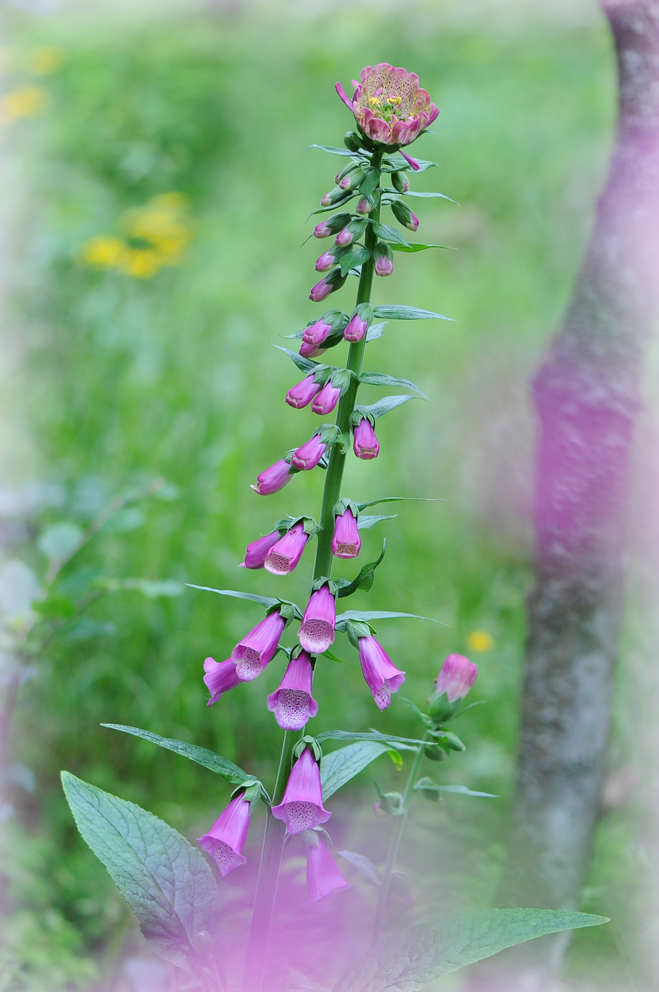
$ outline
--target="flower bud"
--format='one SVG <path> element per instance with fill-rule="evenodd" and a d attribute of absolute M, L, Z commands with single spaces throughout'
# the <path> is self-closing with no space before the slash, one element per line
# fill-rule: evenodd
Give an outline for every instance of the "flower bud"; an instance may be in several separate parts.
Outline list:
<path fill-rule="evenodd" d="M 323 343 L 328 336 L 332 332 L 333 328 L 332 324 L 325 321 L 322 318 L 305 328 L 302 339 L 305 343 L 317 346 Z"/>
<path fill-rule="evenodd" d="M 358 214 L 365 215 L 371 212 L 373 208 L 372 204 L 369 201 L 366 197 L 361 197 L 356 206 L 356 211 Z"/>
<path fill-rule="evenodd" d="M 321 239 L 329 236 L 333 233 L 327 221 L 324 221 L 315 226 L 313 233 L 313 236 L 319 239 Z"/>
<path fill-rule="evenodd" d="M 338 184 L 341 189 L 345 191 L 349 191 L 354 189 L 360 185 L 364 177 L 364 171 L 360 168 L 342 177 Z"/>
<path fill-rule="evenodd" d="M 362 418 L 358 425 L 354 429 L 353 449 L 355 455 L 364 460 L 370 460 L 376 458 L 379 453 L 379 444 L 373 427 L 368 418 Z"/>
<path fill-rule="evenodd" d="M 405 176 L 399 172 L 393 172 L 391 178 L 394 186 L 398 192 L 403 193 L 409 191 L 410 187 L 409 183 Z"/>
<path fill-rule="evenodd" d="M 316 271 L 322 272 L 329 271 L 334 266 L 335 262 L 334 255 L 327 251 L 316 260 L 315 267 Z"/>
<path fill-rule="evenodd" d="M 340 247 L 344 247 L 352 243 L 355 234 L 346 227 L 336 236 L 334 244 Z"/>
<path fill-rule="evenodd" d="M 334 410 L 341 395 L 341 388 L 333 386 L 329 380 L 326 384 L 314 399 L 312 406 L 312 411 L 317 414 L 322 416 L 330 413 Z"/>
<path fill-rule="evenodd" d="M 305 531 L 303 522 L 299 522 L 292 527 L 272 546 L 267 555 L 264 563 L 265 569 L 274 574 L 281 575 L 288 574 L 294 570 L 299 562 L 309 537 Z"/>
<path fill-rule="evenodd" d="M 291 460 L 293 465 L 300 470 L 310 470 L 316 467 L 320 461 L 325 451 L 327 445 L 321 441 L 319 435 L 315 434 L 306 442 L 294 452 Z"/>
<path fill-rule="evenodd" d="M 309 295 L 310 299 L 315 302 L 320 302 L 327 298 L 334 291 L 342 287 L 348 275 L 342 275 L 339 268 L 335 268 L 317 284 L 313 287 Z"/>
<path fill-rule="evenodd" d="M 308 405 L 321 388 L 320 384 L 315 382 L 312 374 L 290 389 L 286 395 L 286 403 L 295 408 L 302 408 Z"/>
<path fill-rule="evenodd" d="M 379 242 L 374 249 L 375 265 L 374 271 L 377 276 L 388 276 L 392 274 L 393 270 L 393 253 L 391 248 L 383 242 Z"/>
<path fill-rule="evenodd" d="M 419 220 L 411 211 L 407 205 L 399 200 L 394 200 L 391 205 L 392 211 L 398 221 L 409 230 L 416 232 L 419 226 Z"/>
<path fill-rule="evenodd" d="M 309 358 L 314 358 L 325 353 L 326 349 L 321 348 L 317 345 L 309 344 L 303 341 L 299 349 L 299 353 L 302 357 Z"/>
<path fill-rule="evenodd" d="M 275 531 L 254 541 L 247 546 L 244 562 L 238 567 L 245 567 L 251 569 L 259 569 L 264 567 L 266 557 L 270 549 L 280 538 L 279 531 Z"/>
<path fill-rule="evenodd" d="M 345 190 L 339 187 L 336 187 L 327 193 L 321 198 L 320 202 L 323 207 L 331 206 L 341 200 L 345 198 L 346 195 Z"/>
<path fill-rule="evenodd" d="M 357 557 L 361 548 L 361 541 L 358 529 L 358 522 L 349 506 L 343 514 L 336 517 L 334 532 L 331 545 L 332 554 L 338 558 L 349 559 Z"/>
<path fill-rule="evenodd" d="M 353 343 L 358 342 L 366 335 L 368 328 L 368 322 L 362 319 L 358 313 L 355 313 L 350 320 L 344 331 L 344 339 L 349 342 Z"/>
<path fill-rule="evenodd" d="M 341 212 L 334 215 L 330 218 L 319 223 L 314 230 L 313 235 L 318 238 L 323 238 L 335 234 L 346 226 L 350 222 L 351 214 L 347 212 Z"/>
<path fill-rule="evenodd" d="M 362 140 L 358 133 L 351 131 L 346 133 L 343 140 L 345 145 L 350 151 L 357 152 L 361 150 L 362 144 Z"/>
<path fill-rule="evenodd" d="M 460 654 L 454 653 L 447 657 L 441 668 L 432 693 L 429 700 L 429 714 L 434 723 L 441 724 L 452 717 L 463 698 L 467 695 L 474 683 L 478 672 L 478 666 Z"/>
<path fill-rule="evenodd" d="M 286 460 L 282 459 L 257 476 L 257 484 L 250 487 L 257 493 L 263 495 L 270 495 L 282 489 L 290 480 L 291 476 L 290 472 L 291 466 Z"/>

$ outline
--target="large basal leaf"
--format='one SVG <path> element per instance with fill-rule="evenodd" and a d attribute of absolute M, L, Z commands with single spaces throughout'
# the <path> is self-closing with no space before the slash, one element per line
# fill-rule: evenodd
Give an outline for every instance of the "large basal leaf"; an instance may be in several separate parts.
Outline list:
<path fill-rule="evenodd" d="M 227 781 L 237 785 L 253 777 L 244 772 L 241 768 L 222 756 L 204 748 L 173 739 L 164 738 L 154 733 L 141 729 L 123 725 L 104 724 L 100 726 L 130 734 L 148 741 L 185 757 L 224 777 Z"/>
<path fill-rule="evenodd" d="M 323 756 L 320 768 L 323 800 L 325 801 L 358 774 L 374 760 L 381 755 L 392 751 L 392 744 L 371 740 L 353 743 Z"/>
<path fill-rule="evenodd" d="M 142 932 L 155 951 L 172 963 L 194 974 L 200 974 L 195 948 L 199 933 L 206 931 L 216 940 L 219 934 L 219 905 L 218 890 L 211 871 L 203 855 L 175 830 L 157 817 L 134 804 L 114 796 L 88 784 L 67 772 L 62 772 L 62 780 L 66 797 L 82 837 L 104 865 L 137 916 Z"/>
<path fill-rule="evenodd" d="M 453 319 L 440 314 L 423 309 L 401 305 L 381 305 L 374 308 L 374 316 L 379 319 L 390 319 L 409 320 L 430 318 L 448 320 L 453 320 Z"/>
<path fill-rule="evenodd" d="M 534 909 L 497 909 L 448 917 L 414 926 L 398 934 L 389 935 L 345 974 L 333 987 L 332 992 L 417 992 L 442 977 L 499 952 L 504 949 L 537 937 L 566 930 L 598 925 L 609 921 L 605 917 L 573 912 Z"/>

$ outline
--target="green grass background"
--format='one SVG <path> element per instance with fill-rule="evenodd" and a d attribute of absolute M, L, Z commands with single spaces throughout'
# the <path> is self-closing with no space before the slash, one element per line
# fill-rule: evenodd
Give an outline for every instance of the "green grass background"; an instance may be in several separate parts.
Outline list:
<path fill-rule="evenodd" d="M 349 463 L 344 492 L 360 501 L 388 494 L 445 498 L 448 502 L 400 504 L 398 519 L 366 532 L 361 561 L 372 560 L 386 535 L 388 552 L 370 595 L 360 594 L 349 606 L 409 611 L 438 618 L 446 627 L 400 620 L 381 624 L 379 634 L 394 662 L 408 672 L 404 693 L 421 706 L 445 654 L 467 651 L 467 634 L 479 628 L 493 635 L 472 697 L 488 701 L 460 721 L 468 751 L 440 769 L 443 779 L 501 795 L 495 802 L 454 798 L 420 813 L 428 859 L 435 843 L 461 856 L 438 870 L 453 905 L 483 905 L 495 886 L 513 780 L 525 598 L 530 582 L 531 409 L 528 380 L 567 304 L 606 166 L 615 114 L 614 60 L 605 25 L 596 17 L 563 18 L 540 7 L 519 17 L 494 4 L 461 19 L 459 5 L 414 3 L 383 8 L 356 0 L 351 5 L 140 8 L 131 12 L 63 11 L 47 18 L 6 15 L 16 66 L 4 77 L 7 90 L 29 80 L 20 60 L 37 45 L 57 45 L 65 54 L 60 70 L 40 80 L 50 98 L 41 116 L 7 126 L 20 201 L 12 245 L 18 259 L 11 308 L 23 355 L 12 386 L 13 415 L 26 426 L 37 460 L 14 450 L 11 468 L 17 486 L 37 474 L 60 492 L 58 504 L 29 518 L 9 550 L 44 572 L 34 541 L 43 527 L 62 519 L 84 524 L 117 493 L 161 475 L 176 487 L 177 499 L 149 501 L 118 530 L 107 529 L 61 574 L 62 593 L 97 575 L 167 579 L 305 599 L 311 553 L 289 579 L 236 569 L 246 545 L 284 514 L 319 513 L 322 472 L 298 475 L 284 491 L 266 500 L 248 489 L 258 472 L 309 436 L 318 419 L 282 402 L 299 373 L 273 346 L 322 311 L 307 299 L 320 242 L 304 242 L 313 224 L 308 218 L 341 162 L 305 146 L 339 143 L 351 120 L 332 89 L 336 79 L 347 85 L 363 65 L 385 60 L 415 70 L 443 112 L 417 151 L 442 165 L 413 180 L 415 189 L 439 190 L 459 202 L 417 200 L 421 238 L 459 249 L 396 257 L 393 278 L 375 281 L 376 302 L 408 303 L 449 314 L 456 322 L 394 322 L 368 352 L 367 368 L 413 379 L 433 401 L 410 403 L 378 423 L 382 455 L 373 463 Z M 188 590 L 180 598 L 148 600 L 130 591 L 106 598 L 50 643 L 35 678 L 24 687 L 13 735 L 13 756 L 36 775 L 34 792 L 19 792 L 5 835 L 11 917 L 5 944 L 3 989 L 82 988 L 110 973 L 130 920 L 109 879 L 76 834 L 57 781 L 61 768 L 147 807 L 193 838 L 217 816 L 229 793 L 224 783 L 182 759 L 99 727 L 100 722 L 123 722 L 218 750 L 267 779 L 272 777 L 281 737 L 264 701 L 279 681 L 280 664 L 209 711 L 201 678 L 203 657 L 222 659 L 261 615 L 255 606 Z M 75 260 L 84 240 L 115 231 L 120 213 L 172 189 L 187 195 L 197 234 L 181 265 L 144 280 L 84 269 Z M 584 908 L 615 917 L 612 926 L 576 935 L 569 972 L 585 981 L 614 973 L 619 987 L 635 987 L 619 952 L 634 911 L 622 813 L 605 823 Z M 339 638 L 336 649 L 350 664 L 327 663 L 319 673 L 317 731 L 336 726 L 416 733 L 413 714 L 399 697 L 382 717 L 374 708 L 350 646 Z M 375 796 L 367 773 L 348 794 L 368 811 Z M 353 282 L 330 302 L 350 309 Z M 396 772 L 380 769 L 380 780 L 396 788 Z M 355 565 L 345 562 L 336 572 L 351 578 Z M 360 838 L 371 830 L 362 812 Z"/>

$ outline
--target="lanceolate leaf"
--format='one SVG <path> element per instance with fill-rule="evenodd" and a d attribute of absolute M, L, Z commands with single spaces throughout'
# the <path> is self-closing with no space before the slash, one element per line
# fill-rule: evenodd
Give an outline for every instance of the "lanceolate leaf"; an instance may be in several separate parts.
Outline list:
<path fill-rule="evenodd" d="M 117 730 L 143 739 L 181 755 L 197 763 L 222 776 L 228 781 L 237 785 L 248 779 L 254 779 L 239 767 L 220 755 L 201 747 L 176 740 L 164 738 L 154 733 L 137 728 L 122 725 L 106 724 L 100 724 L 104 727 Z"/>
<path fill-rule="evenodd" d="M 204 591 L 210 591 L 222 595 L 251 601 L 259 603 L 267 608 L 274 606 L 280 601 L 278 599 L 270 597 L 265 597 L 255 594 L 232 590 L 221 590 L 208 587 L 204 587 L 190 583 L 186 583 L 189 587 Z"/>
<path fill-rule="evenodd" d="M 283 346 L 273 345 L 274 347 L 288 355 L 297 367 L 303 372 L 310 374 L 316 371 L 321 363 L 310 360 Z"/>
<path fill-rule="evenodd" d="M 325 801 L 353 778 L 376 758 L 391 751 L 391 744 L 372 740 L 363 740 L 348 745 L 323 756 L 321 763 L 321 779 L 323 799 Z"/>
<path fill-rule="evenodd" d="M 533 909 L 497 909 L 443 918 L 417 925 L 401 932 L 388 935 L 342 977 L 333 987 L 332 992 L 417 992 L 444 976 L 490 956 L 506 948 L 537 937 L 570 929 L 599 925 L 608 921 L 605 917 L 573 912 Z"/>
<path fill-rule="evenodd" d="M 427 741 L 416 739 L 383 734 L 377 731 L 363 732 L 351 732 L 340 730 L 330 730 L 317 735 L 314 739 L 320 744 L 327 740 L 358 741 L 372 741 L 395 745 L 402 744 L 418 745 L 427 744 Z"/>
<path fill-rule="evenodd" d="M 374 418 L 378 418 L 382 416 L 411 399 L 416 397 L 406 393 L 405 395 L 391 396 L 384 397 L 373 404 L 367 405 L 359 405 L 358 410 L 371 414 Z"/>
<path fill-rule="evenodd" d="M 358 529 L 369 529 L 381 521 L 397 518 L 398 514 L 388 515 L 359 515 L 358 522 Z"/>
<path fill-rule="evenodd" d="M 336 621 L 336 629 L 343 631 L 346 621 L 352 620 L 368 622 L 372 620 L 395 618 L 412 618 L 424 620 L 447 626 L 441 622 L 418 615 L 400 612 L 376 611 L 366 611 L 350 610 L 338 615 Z"/>
<path fill-rule="evenodd" d="M 350 270 L 356 266 L 364 264 L 371 256 L 371 252 L 365 248 L 358 248 L 342 256 L 340 260 L 340 266 L 342 274 L 346 275 Z"/>
<path fill-rule="evenodd" d="M 417 174 L 426 171 L 430 168 L 435 167 L 440 167 L 435 163 L 430 161 L 419 159 L 415 160 L 419 166 L 418 170 L 413 170 L 409 163 L 404 159 L 402 155 L 394 154 L 389 159 L 392 168 L 386 168 L 382 171 L 413 171 Z"/>
<path fill-rule="evenodd" d="M 172 963 L 198 976 L 201 971 L 195 947 L 199 934 L 207 931 L 215 941 L 219 934 L 219 901 L 217 887 L 204 856 L 176 831 L 160 819 L 136 805 L 114 796 L 86 783 L 67 772 L 62 772 L 62 778 L 65 794 L 79 830 L 85 841 L 104 865 L 137 916 L 142 932 L 155 951 Z"/>
<path fill-rule="evenodd" d="M 448 320 L 453 320 L 453 319 L 440 314 L 423 309 L 408 306 L 398 305 L 381 305 L 374 308 L 374 316 L 377 318 L 407 320 L 430 318 Z"/>
<path fill-rule="evenodd" d="M 366 336 L 366 341 L 367 343 L 377 339 L 383 335 L 386 324 L 386 322 L 380 322 L 382 323 L 373 324 L 369 329 Z"/>
<path fill-rule="evenodd" d="M 348 596 L 360 589 L 368 592 L 372 588 L 375 570 L 383 559 L 386 549 L 386 542 L 383 542 L 382 550 L 377 560 L 364 565 L 355 579 L 347 585 L 339 588 L 338 594 L 338 598 L 343 598 Z"/>
<path fill-rule="evenodd" d="M 311 144 L 304 150 L 315 149 L 321 150 L 328 153 L 346 157 L 353 157 L 354 153 L 346 149 L 343 149 L 331 146 L 327 146 L 316 144 Z"/>
<path fill-rule="evenodd" d="M 439 785 L 429 778 L 424 777 L 414 784 L 414 791 L 424 791 L 440 793 L 450 793 L 475 797 L 499 798 L 498 796 L 484 792 L 474 791 L 463 785 Z"/>
<path fill-rule="evenodd" d="M 439 498 L 403 497 L 385 497 L 358 505 L 359 511 L 387 502 L 410 501 L 447 501 Z"/>
<path fill-rule="evenodd" d="M 453 203 L 457 203 L 458 202 L 446 195 L 438 192 L 423 192 L 408 190 L 402 195 L 423 198 L 442 198 L 448 200 Z"/>
<path fill-rule="evenodd" d="M 380 879 L 378 871 L 375 865 L 365 856 L 355 852 L 344 850 L 337 853 L 346 860 L 374 885 L 379 887 L 380 883 Z"/>
<path fill-rule="evenodd" d="M 391 247 L 393 251 L 404 252 L 417 252 L 433 248 L 449 250 L 458 250 L 450 246 L 434 244 L 410 243 L 401 244 L 393 243 Z"/>
<path fill-rule="evenodd" d="M 425 399 L 429 399 L 422 390 L 409 380 L 402 378 L 394 377 L 383 373 L 371 372 L 362 372 L 359 377 L 360 382 L 366 384 L 381 386 L 409 388 Z"/>
<path fill-rule="evenodd" d="M 406 239 L 404 238 L 402 234 L 395 229 L 387 225 L 380 224 L 376 222 L 372 222 L 373 229 L 379 238 L 386 241 L 403 246 L 407 245 Z"/>

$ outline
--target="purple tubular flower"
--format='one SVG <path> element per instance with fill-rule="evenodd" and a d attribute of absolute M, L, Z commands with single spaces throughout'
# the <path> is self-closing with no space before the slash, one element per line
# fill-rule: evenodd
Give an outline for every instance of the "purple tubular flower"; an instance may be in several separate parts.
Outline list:
<path fill-rule="evenodd" d="M 478 671 L 478 666 L 462 655 L 455 653 L 448 656 L 442 666 L 436 681 L 436 692 L 445 693 L 450 703 L 463 699 L 468 693 L 474 684 Z"/>
<path fill-rule="evenodd" d="M 203 680 L 211 695 L 207 705 L 211 706 L 218 701 L 224 693 L 239 685 L 243 680 L 236 674 L 236 663 L 230 658 L 220 664 L 210 657 L 205 659 L 204 666 L 205 675 Z"/>
<path fill-rule="evenodd" d="M 320 461 L 325 451 L 327 445 L 321 441 L 319 434 L 314 434 L 311 438 L 296 450 L 292 457 L 292 464 L 297 468 L 301 470 L 310 470 L 316 467 Z"/>
<path fill-rule="evenodd" d="M 327 298 L 333 291 L 335 287 L 325 278 L 312 287 L 309 297 L 313 302 L 320 302 Z"/>
<path fill-rule="evenodd" d="M 328 271 L 335 265 L 335 258 L 329 251 L 325 251 L 316 261 L 315 266 L 316 271 L 323 272 Z"/>
<path fill-rule="evenodd" d="M 354 429 L 353 449 L 356 456 L 364 460 L 370 460 L 376 458 L 379 453 L 379 444 L 373 427 L 367 418 L 362 418 L 360 422 Z"/>
<path fill-rule="evenodd" d="M 348 228 L 345 228 L 339 232 L 335 238 L 334 242 L 336 246 L 343 247 L 348 246 L 353 241 L 354 237 L 354 233 L 348 230 Z"/>
<path fill-rule="evenodd" d="M 235 868 L 245 863 L 246 859 L 241 853 L 244 845 L 249 825 L 250 809 L 250 804 L 241 793 L 232 800 L 208 833 L 199 838 L 199 844 L 213 857 L 223 877 Z"/>
<path fill-rule="evenodd" d="M 359 638 L 359 652 L 363 675 L 378 708 L 382 711 L 390 705 L 391 699 L 391 693 L 397 691 L 405 680 L 405 673 L 397 669 L 390 660 L 381 646 L 373 636 Z"/>
<path fill-rule="evenodd" d="M 251 569 L 259 569 L 264 567 L 265 560 L 269 550 L 280 539 L 280 535 L 277 530 L 256 540 L 248 545 L 246 550 L 244 562 L 238 567 L 243 567 Z"/>
<path fill-rule="evenodd" d="M 345 880 L 332 855 L 320 837 L 318 837 L 318 846 L 309 846 L 307 857 L 307 873 L 308 903 L 316 902 L 335 891 L 340 891 L 348 888 L 352 885 Z"/>
<path fill-rule="evenodd" d="M 236 664 L 236 673 L 242 681 L 251 681 L 260 675 L 266 665 L 270 662 L 276 651 L 279 643 L 279 639 L 285 627 L 285 621 L 278 610 L 266 616 L 232 651 L 231 658 Z"/>
<path fill-rule="evenodd" d="M 356 209 L 356 213 L 364 215 L 370 213 L 373 208 L 371 204 L 366 197 L 361 197 L 357 204 Z"/>
<path fill-rule="evenodd" d="M 315 655 L 320 654 L 326 650 L 334 640 L 334 632 L 336 621 L 336 607 L 335 598 L 331 593 L 328 585 L 324 584 L 321 588 L 313 592 L 307 605 L 298 635 L 302 647 L 310 653 Z"/>
<path fill-rule="evenodd" d="M 406 227 L 413 232 L 417 232 L 420 223 L 418 218 L 415 214 L 410 211 L 410 219 L 406 226 Z"/>
<path fill-rule="evenodd" d="M 414 171 L 419 171 L 420 167 L 419 163 L 410 156 L 405 153 L 401 151 L 401 154 L 406 160 Z"/>
<path fill-rule="evenodd" d="M 309 535 L 304 530 L 304 524 L 300 522 L 291 527 L 284 536 L 273 545 L 268 553 L 264 564 L 266 569 L 273 574 L 282 575 L 292 572 L 298 564 L 307 542 Z"/>
<path fill-rule="evenodd" d="M 317 346 L 323 343 L 332 331 L 332 324 L 320 319 L 304 329 L 302 341 L 305 343 Z"/>
<path fill-rule="evenodd" d="M 320 384 L 315 382 L 312 374 L 290 389 L 286 395 L 286 403 L 295 408 L 302 408 L 308 405 L 321 388 Z"/>
<path fill-rule="evenodd" d="M 303 341 L 299 349 L 299 354 L 303 357 L 312 358 L 323 354 L 327 349 L 320 348 L 319 346 L 307 343 Z"/>
<path fill-rule="evenodd" d="M 281 804 L 272 808 L 272 815 L 285 822 L 289 835 L 312 829 L 328 820 L 332 814 L 323 808 L 320 770 L 311 748 L 307 747 L 295 763 L 290 774 L 283 799 Z"/>
<path fill-rule="evenodd" d="M 312 688 L 313 670 L 308 656 L 303 650 L 296 658 L 292 659 L 288 666 L 280 687 L 266 698 L 268 709 L 275 714 L 276 721 L 282 729 L 296 731 L 301 730 L 310 718 L 314 717 L 318 711 L 318 705 L 312 696 Z"/>
<path fill-rule="evenodd" d="M 375 262 L 374 270 L 376 275 L 382 277 L 390 276 L 393 272 L 393 261 L 388 254 L 383 252 L 378 255 Z"/>
<path fill-rule="evenodd" d="M 325 220 L 314 227 L 313 236 L 319 239 L 323 238 L 328 237 L 333 233 L 331 229 Z"/>
<path fill-rule="evenodd" d="M 368 329 L 368 322 L 362 319 L 358 313 L 355 313 L 347 325 L 344 331 L 344 339 L 352 343 L 362 340 Z"/>
<path fill-rule="evenodd" d="M 358 556 L 361 548 L 361 540 L 359 534 L 357 521 L 352 511 L 348 506 L 344 513 L 336 517 L 331 547 L 333 555 L 343 559 L 350 559 Z"/>
<path fill-rule="evenodd" d="M 261 473 L 257 477 L 257 484 L 250 487 L 257 493 L 263 495 L 270 495 L 282 489 L 290 480 L 290 465 L 286 460 L 282 459 Z"/>
<path fill-rule="evenodd" d="M 341 387 L 333 386 L 329 380 L 319 393 L 314 398 L 312 406 L 312 411 L 319 415 L 326 415 L 332 412 L 336 406 L 341 394 Z"/>

